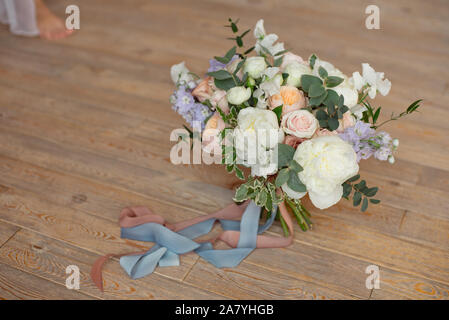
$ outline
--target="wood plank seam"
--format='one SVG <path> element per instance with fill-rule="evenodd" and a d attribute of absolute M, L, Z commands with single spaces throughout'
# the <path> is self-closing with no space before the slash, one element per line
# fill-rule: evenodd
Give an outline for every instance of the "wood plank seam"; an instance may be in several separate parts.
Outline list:
<path fill-rule="evenodd" d="M 22 230 L 22 227 L 18 225 L 16 225 L 18 228 L 19 229 L 15 231 L 7 240 L 0 244 L 0 249 L 9 241 L 21 230 Z M 6 223 L 13 224 L 10 222 L 1 220 Z"/>

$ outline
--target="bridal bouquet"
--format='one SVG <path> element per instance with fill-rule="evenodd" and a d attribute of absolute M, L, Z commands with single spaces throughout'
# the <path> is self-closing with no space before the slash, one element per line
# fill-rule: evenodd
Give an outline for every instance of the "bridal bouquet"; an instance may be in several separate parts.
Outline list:
<path fill-rule="evenodd" d="M 212 58 L 206 76 L 203 80 L 188 70 L 183 62 L 171 67 L 171 76 L 177 88 L 171 98 L 173 109 L 183 116 L 191 128 L 186 127 L 185 135 L 180 135 L 180 140 L 195 139 L 195 131 L 200 131 L 201 151 L 224 165 L 229 173 L 234 172 L 238 178 L 244 181 L 235 191 L 234 202 L 252 201 L 269 215 L 282 203 L 295 218 L 303 231 L 308 230 L 312 225 L 309 213 L 300 201 L 307 193 L 313 205 L 320 209 L 327 209 L 345 197 L 365 212 L 369 203 L 376 204 L 381 201 L 374 198 L 379 187 L 368 186 L 365 180 L 360 178 L 358 162 L 373 156 L 378 160 L 394 163 L 394 152 L 399 144 L 398 139 L 394 139 L 385 131 L 378 131 L 384 124 L 412 113 L 419 108 L 421 100 L 415 101 L 403 112 L 397 115 L 392 114 L 388 120 L 378 123 L 382 107 L 373 107 L 370 101 L 380 94 L 384 96 L 390 92 L 391 83 L 382 72 L 377 72 L 367 63 L 362 63 L 362 73 L 354 72 L 350 78 L 330 63 L 319 58 L 313 54 L 306 60 L 286 50 L 276 34 L 266 34 L 262 20 L 258 21 L 253 32 L 255 40 L 255 45 L 245 51 L 243 39 L 251 30 L 240 33 L 236 22 L 229 18 L 229 24 L 236 44 L 222 56 Z M 277 213 L 286 234 L 288 229 L 282 216 Z M 245 177 L 243 167 L 250 168 L 250 173 Z"/>

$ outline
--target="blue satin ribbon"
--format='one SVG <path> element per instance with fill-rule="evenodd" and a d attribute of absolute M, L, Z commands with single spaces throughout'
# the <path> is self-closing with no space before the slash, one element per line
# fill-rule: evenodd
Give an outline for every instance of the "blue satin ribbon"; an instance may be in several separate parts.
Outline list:
<path fill-rule="evenodd" d="M 256 248 L 257 240 L 257 235 L 267 230 L 272 224 L 276 215 L 277 208 L 274 208 L 272 213 L 264 225 L 259 225 L 260 215 L 261 208 L 252 201 L 247 207 L 242 217 L 241 221 L 218 219 L 209 219 L 188 227 L 177 232 L 172 231 L 160 224 L 154 223 L 148 223 L 129 228 L 121 228 L 121 237 L 129 239 L 150 242 L 155 242 L 154 246 L 144 254 L 124 256 L 120 258 L 120 264 L 130 277 L 134 279 L 140 278 L 152 273 L 158 265 L 162 267 L 167 266 L 179 266 L 179 255 L 194 251 L 208 262 L 219 268 L 226 267 L 235 267 Z M 200 236 L 207 234 L 211 231 L 216 220 L 218 220 L 223 230 L 241 231 L 237 247 L 235 248 L 223 250 L 215 250 L 210 242 L 203 243 L 199 243 L 192 240 Z"/>

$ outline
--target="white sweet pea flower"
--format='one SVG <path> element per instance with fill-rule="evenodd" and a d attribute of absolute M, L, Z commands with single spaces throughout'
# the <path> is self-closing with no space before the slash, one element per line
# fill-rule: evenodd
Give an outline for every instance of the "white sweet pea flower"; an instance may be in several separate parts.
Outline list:
<path fill-rule="evenodd" d="M 264 27 L 264 20 L 260 19 L 256 24 L 254 31 L 254 36 L 256 40 L 255 51 L 259 54 L 265 54 L 267 50 L 272 56 L 273 56 L 280 52 L 285 50 L 283 43 L 279 43 L 275 44 L 279 37 L 275 34 L 266 34 Z"/>
<path fill-rule="evenodd" d="M 305 169 L 298 174 L 301 181 L 306 185 L 310 199 L 315 206 L 320 209 L 325 209 L 337 203 L 342 198 L 343 190 L 342 183 L 351 177 L 357 174 L 359 167 L 357 163 L 357 157 L 351 145 L 337 136 L 323 136 L 302 142 L 298 147 L 293 158 Z"/>
<path fill-rule="evenodd" d="M 185 65 L 185 64 L 184 60 L 182 63 L 176 64 L 172 66 L 170 72 L 172 80 L 173 81 L 175 85 L 183 84 L 188 84 L 195 81 L 194 80 L 193 76 L 188 72 L 190 72 Z"/>
<path fill-rule="evenodd" d="M 268 103 L 263 90 L 259 88 L 253 92 L 253 97 L 257 99 L 257 102 L 256 107 L 260 109 L 267 109 Z"/>
<path fill-rule="evenodd" d="M 270 67 L 265 70 L 263 74 L 263 81 L 259 86 L 261 90 L 265 93 L 265 98 L 269 97 L 276 94 L 279 94 L 281 85 L 282 85 L 283 80 L 282 76 L 279 72 L 279 68 L 275 67 Z"/>
<path fill-rule="evenodd" d="M 237 86 L 230 89 L 229 90 L 226 95 L 227 99 L 228 102 L 235 105 L 239 105 L 243 103 L 248 100 L 251 96 L 251 90 L 250 88 L 246 88 L 243 86 Z"/>
<path fill-rule="evenodd" d="M 356 105 L 351 108 L 350 107 L 350 112 L 354 115 L 357 120 L 361 120 L 363 116 L 363 112 L 367 110 L 367 108 L 366 107 L 362 105 L 356 104 Z"/>
<path fill-rule="evenodd" d="M 377 72 L 367 63 L 362 63 L 362 75 L 358 72 L 354 72 L 352 78 L 356 89 L 360 90 L 367 85 L 366 91 L 367 91 L 370 98 L 373 99 L 375 98 L 377 92 L 381 93 L 384 97 L 388 94 L 391 88 L 391 83 L 388 79 L 384 79 L 384 72 Z"/>

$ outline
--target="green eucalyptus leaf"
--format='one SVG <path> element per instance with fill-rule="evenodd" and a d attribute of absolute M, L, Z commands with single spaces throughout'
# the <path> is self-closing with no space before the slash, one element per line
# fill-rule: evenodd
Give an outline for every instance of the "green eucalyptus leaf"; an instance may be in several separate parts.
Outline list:
<path fill-rule="evenodd" d="M 328 120 L 320 120 L 318 121 L 321 128 L 328 128 Z"/>
<path fill-rule="evenodd" d="M 286 144 L 280 144 L 282 143 L 278 144 L 278 168 L 282 168 L 288 164 L 291 159 L 292 161 L 295 152 L 294 148 Z"/>
<path fill-rule="evenodd" d="M 325 93 L 325 89 L 321 84 L 317 83 L 312 83 L 309 88 L 308 93 L 309 97 L 318 97 L 324 94 Z"/>
<path fill-rule="evenodd" d="M 328 93 L 326 98 L 323 103 L 327 105 L 334 105 L 334 106 L 338 104 L 338 100 L 339 96 L 336 91 L 335 91 L 331 89 L 326 89 L 327 93 Z"/>
<path fill-rule="evenodd" d="M 316 118 L 319 120 L 327 120 L 329 118 L 327 113 L 323 110 L 321 109 L 316 112 Z"/>
<path fill-rule="evenodd" d="M 303 169 L 301 165 L 296 161 L 293 158 L 289 163 L 289 168 L 297 173 L 301 172 L 302 170 L 303 172 Z"/>
<path fill-rule="evenodd" d="M 310 75 L 309 75 L 306 74 L 301 76 L 301 87 L 302 87 L 304 91 L 308 92 L 309 91 L 309 87 L 313 84 L 317 84 L 322 85 L 323 83 L 321 79 L 317 77 Z"/>
<path fill-rule="evenodd" d="M 363 200 L 361 210 L 363 212 L 365 212 L 368 206 L 368 199 L 365 197 Z"/>
<path fill-rule="evenodd" d="M 306 187 L 300 180 L 297 173 L 295 171 L 291 170 L 290 172 L 290 176 L 287 182 L 288 187 L 297 192 L 305 192 L 307 191 Z"/>
<path fill-rule="evenodd" d="M 275 182 L 276 187 L 280 187 L 284 184 L 286 183 L 289 178 L 289 171 L 291 171 L 287 168 L 283 168 L 285 169 L 280 170 L 277 175 Z"/>
<path fill-rule="evenodd" d="M 312 54 L 309 59 L 309 64 L 312 69 L 314 68 L 315 62 L 317 58 L 318 57 L 314 54 Z"/>
<path fill-rule="evenodd" d="M 232 78 L 232 74 L 227 71 L 223 69 L 221 70 L 220 70 L 212 72 L 209 72 L 206 74 L 218 80 L 223 80 L 227 79 Z"/>
<path fill-rule="evenodd" d="M 328 78 L 327 76 L 325 83 L 326 87 L 331 88 L 335 87 L 342 83 L 344 80 L 343 78 L 335 76 L 329 76 Z"/>
<path fill-rule="evenodd" d="M 338 118 L 329 118 L 328 121 L 328 126 L 330 131 L 334 131 L 335 130 L 339 127 L 339 123 Z"/>
<path fill-rule="evenodd" d="M 354 193 L 353 200 L 353 204 L 354 206 L 358 206 L 359 205 L 361 201 L 362 195 L 359 191 L 357 191 Z"/>
<path fill-rule="evenodd" d="M 324 79 L 328 77 L 328 73 L 321 65 L 318 70 L 320 77 Z"/>
<path fill-rule="evenodd" d="M 358 174 L 348 179 L 347 182 L 353 182 L 359 179 L 360 177 L 360 175 Z"/>
<path fill-rule="evenodd" d="M 368 197 L 372 197 L 372 196 L 376 195 L 377 191 L 378 191 L 378 187 L 371 187 L 373 188 L 368 188 L 365 192 L 364 194 Z"/>
<path fill-rule="evenodd" d="M 315 97 L 309 99 L 309 105 L 313 106 L 317 106 L 321 105 L 323 101 L 324 101 L 327 96 L 327 92 L 325 90 L 324 92 L 321 96 Z"/>
<path fill-rule="evenodd" d="M 217 88 L 227 91 L 232 88 L 236 86 L 236 85 L 233 79 L 232 78 L 228 78 L 228 79 L 221 80 L 217 79 L 214 79 L 214 83 Z"/>

